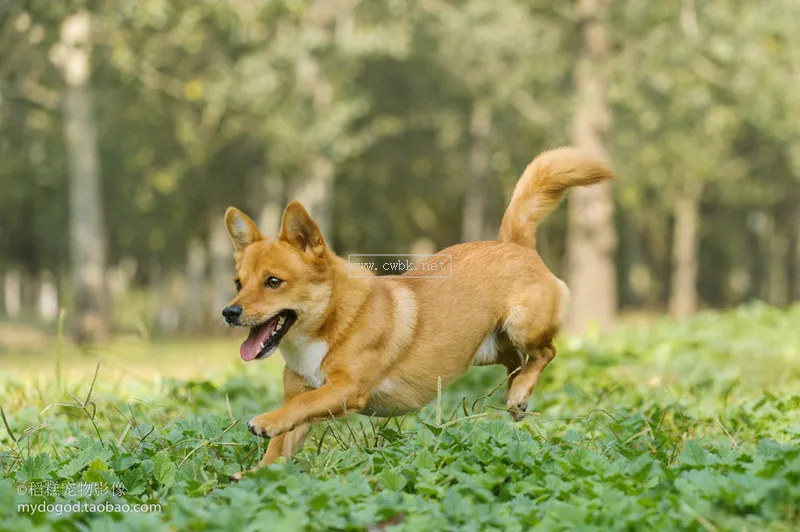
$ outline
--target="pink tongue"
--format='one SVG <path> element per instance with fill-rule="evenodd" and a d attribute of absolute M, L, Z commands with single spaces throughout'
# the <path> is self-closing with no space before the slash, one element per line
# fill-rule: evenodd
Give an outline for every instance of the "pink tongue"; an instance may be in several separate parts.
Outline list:
<path fill-rule="evenodd" d="M 266 343 L 267 339 L 271 333 L 273 326 L 273 322 L 269 322 L 257 327 L 251 328 L 247 339 L 242 344 L 240 350 L 241 358 L 245 361 L 252 361 L 261 351 L 260 343 Z"/>

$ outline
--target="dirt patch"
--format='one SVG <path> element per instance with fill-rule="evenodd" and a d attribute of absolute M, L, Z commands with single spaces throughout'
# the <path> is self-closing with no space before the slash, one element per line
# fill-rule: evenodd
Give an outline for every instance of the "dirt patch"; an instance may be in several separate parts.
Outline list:
<path fill-rule="evenodd" d="M 40 350 L 45 348 L 52 343 L 53 339 L 46 333 L 34 327 L 26 326 L 22 324 L 0 323 L 0 353 L 7 351 L 27 351 Z"/>

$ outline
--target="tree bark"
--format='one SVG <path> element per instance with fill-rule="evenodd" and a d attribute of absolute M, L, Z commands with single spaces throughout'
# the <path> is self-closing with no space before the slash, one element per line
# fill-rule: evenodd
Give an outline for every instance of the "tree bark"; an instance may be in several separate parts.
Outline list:
<path fill-rule="evenodd" d="M 277 236 L 280 228 L 282 213 L 285 201 L 284 192 L 284 183 L 280 176 L 272 174 L 264 178 L 263 183 L 263 200 L 260 210 L 258 220 L 258 226 L 262 234 L 273 238 Z"/>
<path fill-rule="evenodd" d="M 222 323 L 221 311 L 228 303 L 235 293 L 233 280 L 235 272 L 234 268 L 233 247 L 222 217 L 214 217 L 211 223 L 209 235 L 211 294 L 211 307 L 209 313 L 213 323 Z"/>
<path fill-rule="evenodd" d="M 48 271 L 44 271 L 39 275 L 38 304 L 39 315 L 45 323 L 50 323 L 54 321 L 58 315 L 59 310 L 58 301 L 58 293 L 55 278 L 52 273 Z"/>
<path fill-rule="evenodd" d="M 294 199 L 302 203 L 319 227 L 324 237 L 329 244 L 332 237 L 332 202 L 334 179 L 334 166 L 328 158 L 322 155 L 318 155 L 311 161 L 306 179 L 299 184 L 294 193 Z"/>
<path fill-rule="evenodd" d="M 676 202 L 674 210 L 675 220 L 673 239 L 672 262 L 672 278 L 669 305 L 671 316 L 678 318 L 685 318 L 695 313 L 697 309 L 697 287 L 699 238 L 698 234 L 699 224 L 699 209 L 702 190 L 700 185 L 696 183 L 688 183 Z"/>
<path fill-rule="evenodd" d="M 22 276 L 20 272 L 12 269 L 5 272 L 4 278 L 3 295 L 4 306 L 7 316 L 13 320 L 19 317 L 22 310 Z"/>
<path fill-rule="evenodd" d="M 332 241 L 333 209 L 334 165 L 322 146 L 318 149 L 316 154 L 309 162 L 305 179 L 296 186 L 293 191 L 294 198 L 303 204 L 317 224 L 329 245 Z M 309 54 L 298 61 L 296 69 L 296 76 L 299 90 L 309 96 L 315 113 L 319 116 L 324 116 L 333 102 L 333 86 L 320 63 L 313 55 Z M 346 32 L 352 31 L 352 25 L 347 22 L 351 12 L 348 3 L 343 1 L 333 2 L 326 0 L 317 0 L 310 5 L 304 21 L 308 27 L 327 32 L 330 24 L 335 23 L 333 39 L 347 39 Z"/>
<path fill-rule="evenodd" d="M 110 321 L 105 279 L 106 261 L 105 231 L 95 125 L 92 113 L 92 100 L 90 88 L 91 58 L 91 19 L 88 12 L 81 12 L 63 19 L 60 30 L 60 42 L 54 49 L 52 59 L 61 71 L 66 85 L 63 103 L 64 125 L 69 164 L 70 186 L 69 198 L 70 212 L 70 249 L 75 298 L 75 338 L 80 343 L 103 339 L 109 335 Z"/>
<path fill-rule="evenodd" d="M 472 142 L 470 162 L 470 174 L 466 191 L 462 222 L 462 242 L 482 240 L 486 235 L 485 226 L 486 190 L 490 171 L 491 149 L 492 115 L 492 108 L 487 102 L 477 101 L 474 105 L 472 113 L 470 131 Z"/>
<path fill-rule="evenodd" d="M 769 215 L 769 231 L 766 236 L 768 247 L 768 268 L 767 272 L 768 278 L 767 300 L 771 304 L 780 307 L 784 307 L 789 303 L 790 295 L 790 290 L 788 272 L 790 244 L 783 230 L 779 228 L 774 212 Z"/>
<path fill-rule="evenodd" d="M 185 294 L 185 326 L 186 330 L 194 332 L 203 330 L 205 323 L 206 314 L 204 310 L 206 306 L 206 252 L 205 247 L 201 241 L 193 239 L 189 242 L 187 252 Z"/>
<path fill-rule="evenodd" d="M 793 268 L 793 285 L 794 283 L 793 298 L 794 301 L 800 301 L 800 208 L 795 216 L 794 243 Z"/>
<path fill-rule="evenodd" d="M 614 258 L 617 238 L 613 222 L 614 205 L 610 183 L 571 190 L 569 202 L 569 227 L 567 241 L 568 266 L 567 281 L 572 293 L 572 306 L 567 329 L 578 334 L 592 324 L 597 324 L 602 331 L 612 327 L 616 311 L 617 300 Z M 610 7 L 610 0 L 580 0 L 579 9 L 582 20 L 582 46 L 576 67 L 575 80 L 578 101 L 573 123 L 573 140 L 577 147 L 598 158 L 609 160 L 603 138 L 610 128 L 611 116 L 605 97 L 605 82 L 601 74 L 608 52 L 607 32 L 602 20 Z"/>
<path fill-rule="evenodd" d="M 332 226 L 332 202 L 334 174 L 334 165 L 323 153 L 318 153 L 309 163 L 307 177 L 294 188 L 294 199 L 301 202 L 318 225 L 324 237 L 330 242 Z M 298 84 L 302 90 L 311 96 L 315 112 L 322 115 L 332 101 L 332 87 L 321 71 L 321 67 L 318 61 L 310 56 L 299 61 L 297 69 Z"/>

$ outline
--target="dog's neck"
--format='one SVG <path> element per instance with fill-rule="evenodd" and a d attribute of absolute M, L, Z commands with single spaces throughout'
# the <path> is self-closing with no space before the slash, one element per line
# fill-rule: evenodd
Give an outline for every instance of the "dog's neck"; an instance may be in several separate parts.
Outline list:
<path fill-rule="evenodd" d="M 327 308 L 315 335 L 319 339 L 325 340 L 330 347 L 339 344 L 348 333 L 360 312 L 362 312 L 375 286 L 373 278 L 355 278 L 349 276 L 349 266 L 346 260 L 330 252 L 329 262 L 332 272 L 331 293 Z"/>

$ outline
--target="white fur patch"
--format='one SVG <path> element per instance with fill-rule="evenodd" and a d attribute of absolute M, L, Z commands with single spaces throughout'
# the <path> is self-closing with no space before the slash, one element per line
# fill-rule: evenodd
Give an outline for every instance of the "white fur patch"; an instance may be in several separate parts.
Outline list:
<path fill-rule="evenodd" d="M 416 299 L 413 292 L 408 288 L 400 284 L 395 284 L 390 291 L 393 299 L 394 321 L 394 328 L 389 347 L 389 351 L 393 356 L 397 356 L 399 351 L 406 349 L 412 341 L 417 319 L 417 306 Z"/>
<path fill-rule="evenodd" d="M 473 360 L 473 365 L 487 365 L 495 363 L 497 356 L 498 350 L 496 332 L 494 331 L 484 338 L 477 350 Z"/>
<path fill-rule="evenodd" d="M 286 339 L 281 343 L 280 351 L 288 367 L 298 374 L 304 377 L 307 385 L 316 389 L 322 386 L 326 379 L 321 367 L 321 363 L 328 351 L 327 343 L 323 341 L 311 341 L 305 337 L 300 337 L 292 340 Z"/>
<path fill-rule="evenodd" d="M 373 393 L 384 394 L 388 396 L 392 396 L 397 390 L 398 386 L 394 379 L 387 377 L 380 382 L 378 386 L 374 389 Z"/>

